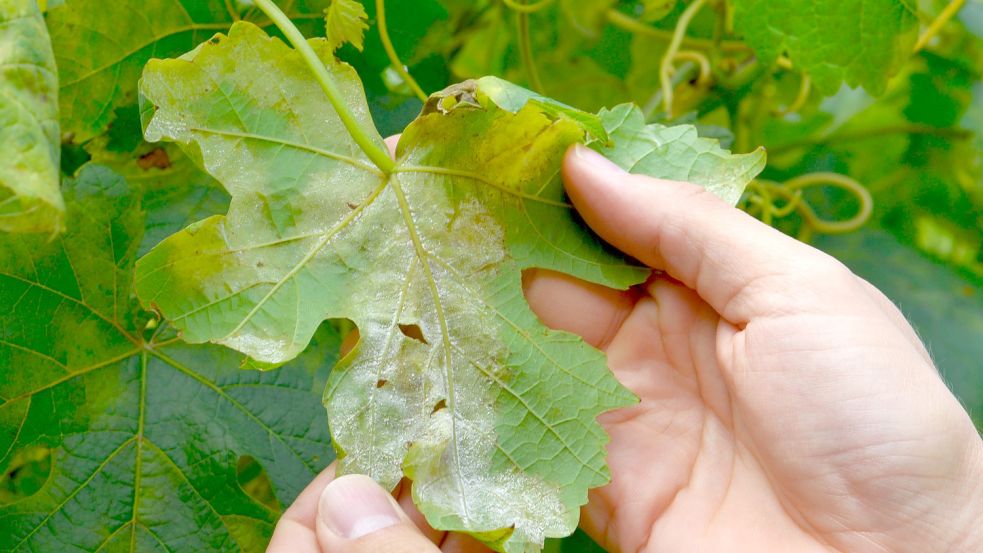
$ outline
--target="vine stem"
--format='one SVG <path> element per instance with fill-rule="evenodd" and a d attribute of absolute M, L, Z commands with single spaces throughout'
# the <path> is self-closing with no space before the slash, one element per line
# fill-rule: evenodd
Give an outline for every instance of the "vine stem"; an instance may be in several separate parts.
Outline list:
<path fill-rule="evenodd" d="M 958 13 L 965 3 L 965 0 L 952 0 L 942 11 L 921 36 L 918 40 L 914 48 L 914 54 L 923 49 L 932 38 L 937 35 L 945 24 Z"/>
<path fill-rule="evenodd" d="M 384 0 L 376 0 L 377 23 L 379 35 L 384 49 L 391 63 L 396 71 L 407 84 L 413 93 L 424 103 L 428 100 L 428 96 L 408 71 L 399 58 L 388 33 Z"/>
<path fill-rule="evenodd" d="M 628 32 L 649 36 L 661 40 L 668 41 L 672 39 L 673 33 L 647 25 L 615 9 L 612 9 L 606 12 L 606 18 L 611 24 Z M 719 47 L 714 40 L 691 37 L 683 37 L 683 44 L 689 48 L 697 48 L 705 50 L 714 50 L 718 48 L 723 51 L 740 52 L 746 52 L 752 50 L 745 44 L 738 41 L 720 41 Z"/>
<path fill-rule="evenodd" d="M 673 93 L 673 85 L 671 79 L 674 59 L 677 55 L 691 20 L 707 1 L 705 0 L 694 0 L 684 11 L 680 16 L 675 28 L 669 45 L 660 63 L 660 82 L 663 94 L 663 103 L 666 113 L 671 117 L 672 113 Z"/>
<path fill-rule="evenodd" d="M 539 11 L 548 7 L 556 1 L 554 0 L 541 0 L 532 4 L 523 4 L 515 0 L 503 0 L 503 2 L 506 6 L 514 11 L 521 13 L 533 13 Z"/>
<path fill-rule="evenodd" d="M 518 29 L 518 39 L 522 62 L 526 70 L 532 89 L 538 93 L 543 93 L 544 89 L 537 70 L 534 57 L 532 53 L 531 42 L 529 27 L 529 11 L 517 11 Z"/>
<path fill-rule="evenodd" d="M 370 133 L 356 121 L 354 115 L 343 100 L 343 96 L 323 63 L 294 24 L 276 5 L 272 0 L 255 0 L 256 4 L 280 30 L 299 53 L 314 75 L 335 111 L 352 138 L 368 157 L 384 174 L 389 175 L 393 170 L 395 163 L 384 148 L 376 141 L 372 139 Z"/>

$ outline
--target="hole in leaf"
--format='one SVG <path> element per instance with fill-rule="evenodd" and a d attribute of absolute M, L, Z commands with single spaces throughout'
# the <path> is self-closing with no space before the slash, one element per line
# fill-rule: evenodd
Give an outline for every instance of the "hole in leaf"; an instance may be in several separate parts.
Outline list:
<path fill-rule="evenodd" d="M 138 159 L 137 164 L 140 168 L 146 171 L 152 168 L 161 169 L 166 169 L 171 166 L 171 162 L 167 153 L 163 148 L 155 148 L 142 156 Z"/>
<path fill-rule="evenodd" d="M 40 490 L 51 474 L 51 454 L 50 449 L 40 446 L 30 446 L 15 453 L 9 464 L 0 477 L 0 506 L 32 496 Z"/>
<path fill-rule="evenodd" d="M 389 380 L 383 379 L 379 379 L 376 384 L 376 388 L 381 388 L 387 384 Z"/>
<path fill-rule="evenodd" d="M 407 337 L 418 341 L 424 344 L 429 344 L 422 332 L 422 330 L 418 324 L 402 324 L 401 322 L 398 326 L 402 334 Z"/>
<path fill-rule="evenodd" d="M 357 328 L 353 328 L 345 334 L 340 347 L 339 358 L 348 355 L 357 344 L 359 342 L 360 336 L 359 332 Z"/>
<path fill-rule="evenodd" d="M 437 402 L 432 411 L 432 415 L 443 409 L 447 407 L 446 400 L 442 399 Z"/>
<path fill-rule="evenodd" d="M 237 480 L 239 485 L 245 493 L 258 502 L 276 511 L 283 510 L 275 496 L 272 484 L 263 466 L 254 458 L 248 455 L 243 455 L 238 458 L 237 465 Z"/>

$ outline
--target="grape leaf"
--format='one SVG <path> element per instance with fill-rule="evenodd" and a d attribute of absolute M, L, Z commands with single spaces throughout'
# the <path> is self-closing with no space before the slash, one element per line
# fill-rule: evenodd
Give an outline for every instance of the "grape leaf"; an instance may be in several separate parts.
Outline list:
<path fill-rule="evenodd" d="M 833 94 L 844 80 L 849 86 L 863 86 L 870 94 L 879 95 L 884 91 L 887 82 L 910 56 L 917 37 L 918 27 L 917 8 L 911 0 L 792 0 L 777 2 L 770 0 L 734 0 L 734 27 L 764 60 L 773 62 L 781 53 L 787 53 L 793 63 L 810 76 L 817 89 L 826 94 Z"/>
<path fill-rule="evenodd" d="M 143 329 L 149 315 L 136 309 L 130 293 L 133 265 L 145 224 L 139 193 L 107 168 L 89 164 L 65 184 L 67 232 L 55 241 L 24 235 L 0 236 L 0 467 L 5 475 L 24 464 L 24 458 L 51 458 L 48 464 L 33 463 L 42 485 L 23 486 L 21 495 L 0 501 L 0 551 L 128 550 L 133 551 L 263 551 L 279 514 L 241 489 L 236 472 L 239 455 L 265 466 L 276 502 L 286 505 L 332 457 L 318 399 L 339 344 L 338 334 L 326 326 L 309 352 L 273 374 L 240 370 L 238 355 L 216 346 L 190 346 L 168 336 L 166 328 L 154 337 Z"/>
<path fill-rule="evenodd" d="M 193 163 L 176 145 L 143 143 L 130 153 L 119 153 L 108 151 L 102 139 L 95 139 L 86 146 L 93 162 L 107 167 L 123 177 L 127 182 L 140 188 L 142 205 L 146 212 L 143 237 L 138 250 L 139 256 L 144 254 L 166 237 L 180 230 L 192 222 L 209 216 L 227 212 L 229 198 L 219 183 Z"/>
<path fill-rule="evenodd" d="M 737 204 L 747 183 L 756 177 L 764 168 L 766 160 L 764 149 L 760 148 L 752 153 L 735 155 L 721 148 L 717 140 L 699 137 L 695 126 L 689 125 L 666 126 L 658 124 L 645 124 L 644 117 L 640 109 L 630 104 L 622 104 L 610 110 L 602 110 L 600 118 L 614 146 L 601 145 L 595 146 L 599 151 L 626 170 L 659 178 L 688 182 L 700 185 L 731 204 Z"/>
<path fill-rule="evenodd" d="M 469 87 L 435 99 L 426 117 L 406 130 L 399 171 L 385 180 L 350 139 L 296 53 L 250 24 L 238 24 L 217 44 L 206 44 L 182 59 L 150 62 L 140 88 L 150 103 L 147 139 L 165 138 L 186 144 L 233 196 L 228 216 L 209 218 L 164 241 L 138 263 L 137 290 L 143 300 L 158 307 L 189 341 L 219 341 L 270 364 L 285 361 L 303 349 L 315 327 L 326 317 L 352 318 L 361 330 L 360 346 L 328 393 L 334 420 L 342 426 L 333 436 L 345 457 L 343 469 L 365 471 L 391 487 L 405 472 L 413 478 L 416 499 L 432 522 L 443 528 L 466 530 L 514 551 L 572 531 L 587 489 L 607 481 L 603 457 L 604 434 L 593 417 L 632 400 L 607 371 L 601 355 L 570 335 L 546 330 L 530 312 L 521 294 L 521 268 L 535 263 L 623 287 L 643 279 L 646 272 L 601 249 L 573 221 L 558 178 L 558 162 L 568 144 L 583 138 L 583 130 L 570 119 L 551 120 L 533 105 L 512 115 Z M 349 100 L 362 97 L 356 77 L 348 67 L 333 63 L 327 41 L 312 40 Z M 366 427 L 368 418 L 402 417 L 401 424 Z M 464 146 L 475 133 L 485 133 L 487 147 L 479 150 Z M 400 325 L 419 325 L 423 343 L 400 332 Z M 367 108 L 361 98 L 350 107 L 366 123 Z M 351 410 L 350 403 L 369 394 L 375 398 Z M 518 429 L 496 437 L 496 425 Z M 483 165 L 486 178 L 469 171 Z"/>
<path fill-rule="evenodd" d="M 573 531 L 588 489 L 608 481 L 603 448 L 606 437 L 594 417 L 633 401 L 607 371 L 601 354 L 571 335 L 546 329 L 530 311 L 521 293 L 521 269 L 534 266 L 563 271 L 592 281 L 623 288 L 644 279 L 648 271 L 626 264 L 575 223 L 559 178 L 559 162 L 569 144 L 587 139 L 589 127 L 603 131 L 596 118 L 494 79 L 465 82 L 433 95 L 399 142 L 396 169 L 388 178 L 375 168 L 349 136 L 297 53 L 247 22 L 179 59 L 149 62 L 141 82 L 147 139 L 177 141 L 231 192 L 229 214 L 206 219 L 165 240 L 137 263 L 136 288 L 141 300 L 159 310 L 192 342 L 211 341 L 231 346 L 264 363 L 282 363 L 302 351 L 320 321 L 337 316 L 353 320 L 360 330 L 360 343 L 335 372 L 325 394 L 342 471 L 363 472 L 392 487 L 405 474 L 413 480 L 414 500 L 437 528 L 467 532 L 506 552 L 541 548 L 545 537 L 566 535 Z M 334 60 L 327 40 L 309 40 L 340 88 L 355 118 L 368 128 L 367 108 L 355 72 Z"/>
<path fill-rule="evenodd" d="M 57 106 L 58 88 L 54 57 L 43 20 L 34 0 L 0 0 L 0 150 L 3 154 L 0 158 L 0 232 L 43 232 L 55 234 L 61 231 L 64 207 L 59 188 L 60 143 Z"/>
<path fill-rule="evenodd" d="M 364 34 L 368 26 L 366 22 L 368 16 L 361 2 L 357 0 L 332 0 L 326 14 L 326 36 L 332 48 L 336 49 L 345 43 L 351 43 L 358 51 L 363 51 Z"/>
<path fill-rule="evenodd" d="M 63 131 L 76 142 L 84 142 L 102 133 L 112 122 L 115 108 L 136 102 L 136 85 L 142 68 L 149 58 L 180 54 L 190 49 L 216 32 L 225 30 L 241 16 L 230 0 L 148 0 L 141 2 L 106 2 L 102 0 L 75 0 L 48 11 L 47 20 L 61 77 L 60 104 Z M 321 21 L 328 0 L 308 0 L 284 3 L 286 12 L 292 19 L 312 23 Z M 246 19 L 262 22 L 267 20 L 258 10 L 252 9 L 244 14 Z"/>

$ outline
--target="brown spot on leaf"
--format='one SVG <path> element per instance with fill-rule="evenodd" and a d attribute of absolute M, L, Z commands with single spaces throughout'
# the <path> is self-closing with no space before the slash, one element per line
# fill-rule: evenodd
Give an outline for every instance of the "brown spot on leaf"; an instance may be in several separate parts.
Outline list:
<path fill-rule="evenodd" d="M 148 170 L 152 168 L 161 169 L 166 169 L 171 166 L 171 162 L 167 153 L 163 148 L 155 148 L 139 158 L 137 164 L 142 170 Z"/>
<path fill-rule="evenodd" d="M 376 388 L 381 388 L 387 384 L 389 380 L 383 379 L 379 379 L 376 384 Z"/>

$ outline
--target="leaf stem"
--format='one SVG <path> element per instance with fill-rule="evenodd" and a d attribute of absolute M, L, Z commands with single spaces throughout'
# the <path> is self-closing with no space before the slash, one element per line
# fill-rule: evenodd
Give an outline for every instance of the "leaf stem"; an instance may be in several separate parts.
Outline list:
<path fill-rule="evenodd" d="M 921 36 L 918 40 L 912 52 L 916 53 L 923 49 L 931 39 L 937 35 L 948 21 L 958 13 L 965 3 L 965 0 L 953 0 L 947 5 Z"/>
<path fill-rule="evenodd" d="M 373 163 L 386 175 L 391 173 L 395 164 L 387 151 L 371 138 L 370 133 L 357 122 L 349 107 L 344 103 L 343 96 L 323 63 L 294 24 L 276 5 L 272 0 L 255 0 L 256 5 L 268 16 L 298 51 L 320 85 L 339 118 L 353 139 Z"/>
<path fill-rule="evenodd" d="M 518 39 L 522 62 L 528 76 L 532 89 L 538 93 L 543 93 L 544 89 L 537 70 L 532 52 L 529 25 L 529 12 L 525 11 L 517 11 L 518 29 Z"/>
<path fill-rule="evenodd" d="M 388 31 L 385 10 L 385 4 L 384 0 L 376 0 L 377 24 L 378 30 L 383 47 L 394 69 L 407 84 L 416 97 L 425 103 L 428 97 L 421 87 L 408 71 L 401 61 L 391 41 Z"/>
<path fill-rule="evenodd" d="M 769 154 L 775 155 L 799 148 L 814 146 L 836 142 L 859 141 L 888 135 L 899 134 L 927 135 L 955 139 L 966 139 L 972 136 L 971 131 L 955 128 L 941 128 L 928 125 L 908 124 L 903 124 L 867 129 L 861 129 L 856 131 L 836 132 L 824 137 L 802 140 L 779 145 L 769 148 Z"/>

